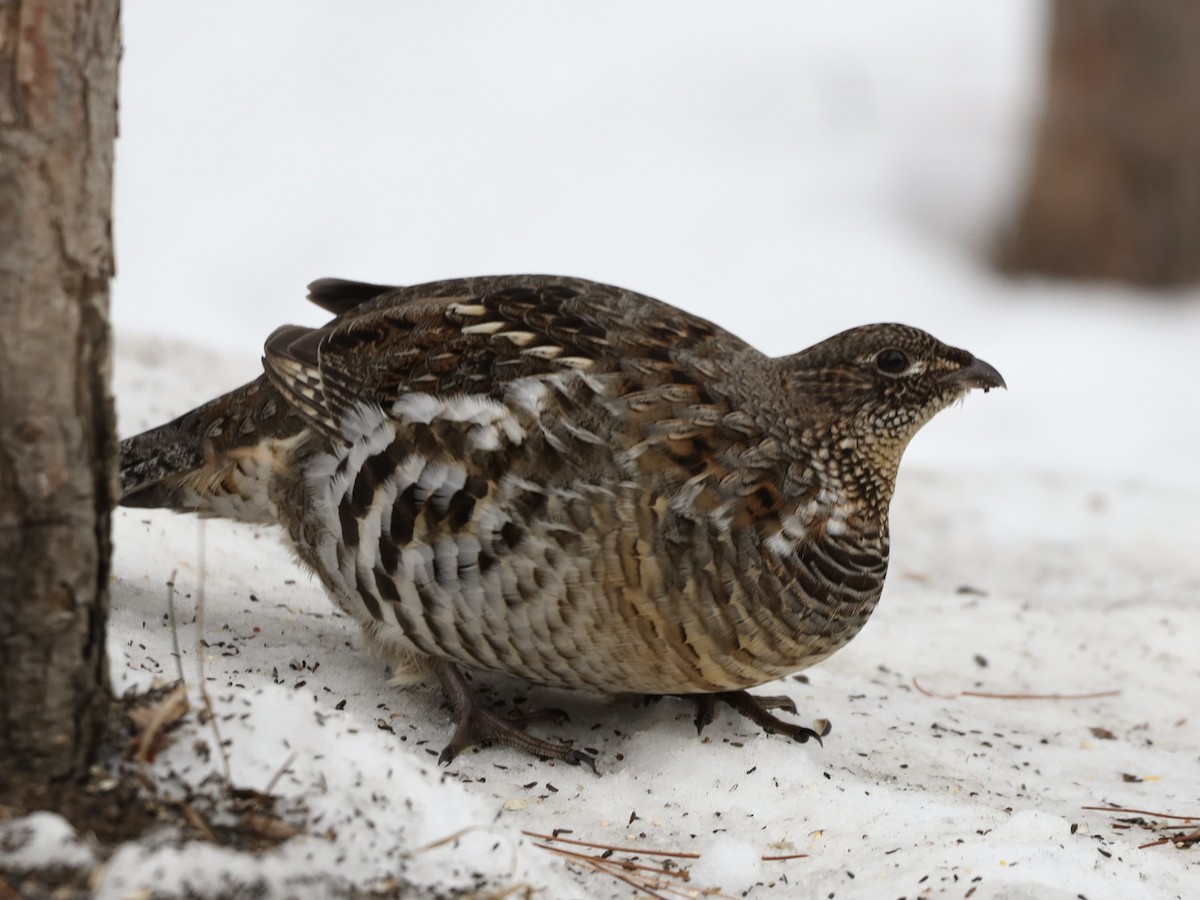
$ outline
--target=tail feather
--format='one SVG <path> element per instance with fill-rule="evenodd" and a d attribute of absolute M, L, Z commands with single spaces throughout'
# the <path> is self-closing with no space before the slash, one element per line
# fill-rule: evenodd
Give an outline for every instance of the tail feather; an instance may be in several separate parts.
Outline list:
<path fill-rule="evenodd" d="M 164 508 L 257 521 L 272 521 L 275 514 L 267 496 L 267 480 L 276 463 L 275 458 L 288 442 L 306 430 L 303 422 L 264 377 L 198 407 L 170 422 L 122 441 L 120 452 L 121 505 L 136 508 Z"/>
<path fill-rule="evenodd" d="M 308 285 L 308 300 L 326 310 L 340 316 L 381 295 L 399 289 L 396 287 L 348 280 L 337 278 L 321 278 Z"/>
<path fill-rule="evenodd" d="M 120 451 L 121 505 L 142 508 L 173 507 L 178 506 L 168 485 L 171 478 L 202 468 L 204 463 L 203 444 L 194 440 L 180 426 L 183 418 L 122 441 Z"/>

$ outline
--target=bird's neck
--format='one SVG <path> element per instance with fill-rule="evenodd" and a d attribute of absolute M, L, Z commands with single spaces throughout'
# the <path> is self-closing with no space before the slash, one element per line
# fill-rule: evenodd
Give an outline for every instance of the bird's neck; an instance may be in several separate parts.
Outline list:
<path fill-rule="evenodd" d="M 899 464 L 899 455 L 848 432 L 840 432 L 836 427 L 802 432 L 799 438 L 799 448 L 811 462 L 811 469 L 802 476 L 809 483 L 795 485 L 799 492 L 817 500 L 824 514 L 834 519 L 843 519 L 856 530 L 878 534 L 886 534 L 888 514 Z"/>

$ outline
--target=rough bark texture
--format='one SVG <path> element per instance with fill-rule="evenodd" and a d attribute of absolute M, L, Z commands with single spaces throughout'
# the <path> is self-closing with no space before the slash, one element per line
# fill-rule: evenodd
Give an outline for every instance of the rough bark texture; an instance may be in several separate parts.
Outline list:
<path fill-rule="evenodd" d="M 1026 197 L 1011 233 L 1002 241 L 998 261 L 1001 269 L 1076 278 L 1103 278 L 1159 287 L 1200 281 L 1200 4 L 1193 0 L 1055 0 L 1048 91 Z"/>
<path fill-rule="evenodd" d="M 109 385 L 108 284 L 113 271 L 111 200 L 119 45 L 119 0 L 11 0 L 0 4 L 0 322 L 0 529 L 0 769 L 48 777 L 75 774 L 88 762 L 107 701 L 104 636 L 109 570 L 109 516 L 115 491 L 114 424 Z"/>

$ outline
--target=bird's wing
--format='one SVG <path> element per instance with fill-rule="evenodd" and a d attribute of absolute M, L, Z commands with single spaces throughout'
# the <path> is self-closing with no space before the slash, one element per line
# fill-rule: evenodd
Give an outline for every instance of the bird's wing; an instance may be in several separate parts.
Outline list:
<path fill-rule="evenodd" d="M 736 341 L 714 325 L 651 298 L 588 281 L 547 276 L 513 276 L 454 280 L 391 290 L 326 280 L 315 283 L 314 293 L 327 308 L 346 307 L 340 317 L 320 328 L 285 326 L 275 331 L 265 343 L 264 367 L 273 384 L 314 427 L 335 437 L 345 416 L 364 401 L 387 407 L 404 394 L 419 393 L 440 397 L 467 395 L 500 396 L 512 381 L 527 376 L 548 376 L 575 368 L 597 374 L 627 372 L 631 389 L 660 385 L 702 346 L 719 338 Z"/>
<path fill-rule="evenodd" d="M 316 305 L 338 316 L 344 315 L 367 301 L 386 293 L 402 290 L 398 287 L 334 278 L 321 278 L 309 284 L 307 299 Z"/>

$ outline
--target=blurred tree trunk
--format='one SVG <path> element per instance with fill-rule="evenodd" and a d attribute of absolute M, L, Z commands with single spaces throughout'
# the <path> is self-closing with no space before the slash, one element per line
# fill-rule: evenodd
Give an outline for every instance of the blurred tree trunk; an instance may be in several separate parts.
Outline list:
<path fill-rule="evenodd" d="M 108 284 L 113 271 L 111 203 L 119 46 L 119 0 L 10 0 L 0 4 L 0 613 L 0 774 L 22 772 L 40 778 L 70 775 L 84 770 L 94 751 L 108 701 L 104 640 L 109 570 L 109 516 L 115 493 L 115 435 L 109 380 Z"/>
<path fill-rule="evenodd" d="M 1011 232 L 1002 240 L 997 264 L 1006 271 L 1076 278 L 1113 279 L 1157 288 L 1200 281 L 1200 2 L 1196 0 L 1054 0 L 1047 95 L 1026 195 Z"/>

